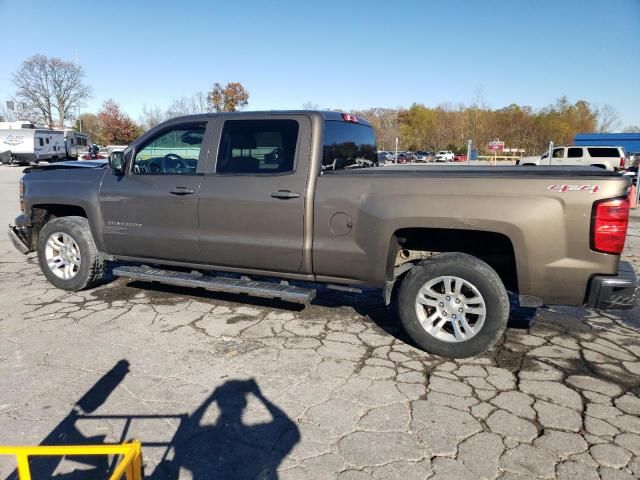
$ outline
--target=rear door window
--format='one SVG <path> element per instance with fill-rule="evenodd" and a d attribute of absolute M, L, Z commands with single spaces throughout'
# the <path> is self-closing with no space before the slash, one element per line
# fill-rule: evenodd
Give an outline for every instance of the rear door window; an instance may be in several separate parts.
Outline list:
<path fill-rule="evenodd" d="M 617 148 L 609 147 L 593 147 L 587 149 L 591 157 L 620 157 L 621 155 Z"/>
<path fill-rule="evenodd" d="M 568 158 L 581 158 L 583 155 L 583 149 L 579 147 L 572 147 L 568 149 Z"/>
<path fill-rule="evenodd" d="M 322 171 L 330 171 L 369 167 L 377 165 L 376 144 L 373 129 L 367 125 L 336 121 L 326 121 L 324 129 L 323 157 L 322 166 Z"/>
<path fill-rule="evenodd" d="M 280 174 L 294 171 L 294 167 L 299 127 L 297 120 L 287 119 L 275 120 L 225 120 L 221 138 L 216 167 L 217 173 L 268 174 Z"/>

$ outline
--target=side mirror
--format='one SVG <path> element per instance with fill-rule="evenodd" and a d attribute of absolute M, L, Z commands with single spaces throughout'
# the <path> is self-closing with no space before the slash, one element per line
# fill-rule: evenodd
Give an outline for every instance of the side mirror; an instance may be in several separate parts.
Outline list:
<path fill-rule="evenodd" d="M 122 151 L 114 151 L 109 156 L 109 164 L 115 174 L 119 175 L 123 175 L 125 170 L 125 163 L 123 153 Z"/>

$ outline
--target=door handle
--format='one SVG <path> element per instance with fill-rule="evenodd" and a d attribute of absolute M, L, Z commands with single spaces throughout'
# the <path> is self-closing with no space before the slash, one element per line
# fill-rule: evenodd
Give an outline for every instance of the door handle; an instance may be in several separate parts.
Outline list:
<path fill-rule="evenodd" d="M 293 192 L 292 192 L 288 190 L 279 190 L 271 193 L 271 197 L 281 199 L 288 199 L 299 198 L 301 194 Z"/>
<path fill-rule="evenodd" d="M 175 187 L 169 191 L 171 192 L 169 193 L 176 195 L 188 195 L 193 194 L 196 192 L 192 189 L 188 189 L 187 187 Z"/>

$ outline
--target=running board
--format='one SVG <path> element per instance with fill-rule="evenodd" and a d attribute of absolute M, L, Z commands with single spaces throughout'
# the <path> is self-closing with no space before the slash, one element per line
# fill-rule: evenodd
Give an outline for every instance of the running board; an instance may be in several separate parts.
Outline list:
<path fill-rule="evenodd" d="M 285 301 L 302 304 L 309 304 L 315 297 L 316 293 L 314 289 L 302 288 L 290 285 L 286 282 L 278 283 L 251 280 L 247 277 L 237 278 L 204 275 L 198 272 L 189 273 L 177 271 L 156 269 L 146 266 L 121 266 L 113 269 L 113 276 L 123 277 L 141 281 L 154 282 L 183 287 L 201 288 L 212 291 L 231 293 L 239 293 L 266 298 L 277 298 Z"/>

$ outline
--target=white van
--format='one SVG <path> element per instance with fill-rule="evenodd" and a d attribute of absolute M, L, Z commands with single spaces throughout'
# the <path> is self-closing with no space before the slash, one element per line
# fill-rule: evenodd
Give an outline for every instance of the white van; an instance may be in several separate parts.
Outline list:
<path fill-rule="evenodd" d="M 66 154 L 70 159 L 79 159 L 87 150 L 91 143 L 87 134 L 78 132 L 71 129 L 65 129 L 64 131 Z"/>
<path fill-rule="evenodd" d="M 554 148 L 550 162 L 548 152 L 540 156 L 524 157 L 517 163 L 521 166 L 557 165 L 568 166 L 594 166 L 614 171 L 625 167 L 625 155 L 624 151 L 621 147 L 611 146 L 560 146 Z"/>

